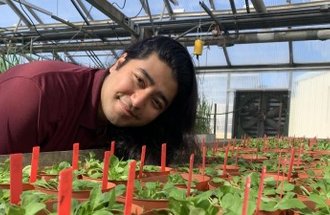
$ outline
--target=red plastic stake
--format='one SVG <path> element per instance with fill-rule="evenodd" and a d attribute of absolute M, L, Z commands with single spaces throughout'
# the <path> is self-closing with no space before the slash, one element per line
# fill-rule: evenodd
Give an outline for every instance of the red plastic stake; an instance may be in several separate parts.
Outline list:
<path fill-rule="evenodd" d="M 23 154 L 19 153 L 20 154 L 11 154 L 10 157 L 10 202 L 13 204 L 18 204 L 20 200 L 20 196 L 22 192 L 23 188 L 22 181 L 22 170 Z"/>
<path fill-rule="evenodd" d="M 72 178 L 73 168 L 71 167 L 61 171 L 59 175 L 58 197 L 58 214 L 61 215 L 70 215 L 71 213 L 71 208 L 72 188 Z"/>
<path fill-rule="evenodd" d="M 187 194 L 185 195 L 190 196 L 191 189 L 192 177 L 193 170 L 194 158 L 194 154 L 191 154 L 190 159 L 189 171 L 188 178 L 187 190 Z"/>
<path fill-rule="evenodd" d="M 73 170 L 77 170 L 78 168 L 79 152 L 79 143 L 74 143 L 73 145 L 73 149 L 72 162 L 72 166 Z"/>
<path fill-rule="evenodd" d="M 142 147 L 141 156 L 140 165 L 139 174 L 139 178 L 142 178 L 143 168 L 145 160 L 146 149 L 146 145 L 143 145 Z"/>
<path fill-rule="evenodd" d="M 165 171 L 166 163 L 166 143 L 164 143 L 162 144 L 161 153 L 161 172 L 164 172 Z"/>
<path fill-rule="evenodd" d="M 111 155 L 114 155 L 115 153 L 115 144 L 116 146 L 114 139 L 112 142 L 111 140 L 111 145 L 110 152 L 111 150 Z"/>
<path fill-rule="evenodd" d="M 280 176 L 281 163 L 282 155 L 282 151 L 280 151 L 278 158 L 278 163 L 277 178 L 278 180 L 276 182 L 276 187 L 278 187 L 279 180 Z"/>
<path fill-rule="evenodd" d="M 266 167 L 264 166 L 263 165 L 260 179 L 258 194 L 256 208 L 256 215 L 260 214 L 259 213 L 261 201 L 262 194 L 264 186 L 265 185 L 263 185 L 266 172 Z"/>
<path fill-rule="evenodd" d="M 295 150 L 293 146 L 291 149 L 291 154 L 290 152 L 291 156 L 289 165 L 288 176 L 288 181 L 290 181 L 293 168 L 294 158 L 295 154 Z"/>
<path fill-rule="evenodd" d="M 250 190 L 251 180 L 249 175 L 246 179 L 245 188 L 244 195 L 243 204 L 242 211 L 242 215 L 247 215 L 248 207 L 249 194 Z"/>
<path fill-rule="evenodd" d="M 105 151 L 104 154 L 104 159 L 103 164 L 104 162 L 103 169 L 102 186 L 102 190 L 105 190 L 107 188 L 108 182 L 108 177 L 109 171 L 108 173 L 109 167 L 110 153 L 112 152 L 108 151 Z"/>
<path fill-rule="evenodd" d="M 215 150 L 218 151 L 219 151 L 219 142 L 215 140 Z"/>
<path fill-rule="evenodd" d="M 204 144 L 202 151 L 202 172 L 203 178 L 205 173 L 206 159 L 206 147 Z"/>
<path fill-rule="evenodd" d="M 299 151 L 298 152 L 298 156 L 297 165 L 299 168 L 301 160 L 301 156 L 303 153 L 303 141 L 300 145 Z"/>
<path fill-rule="evenodd" d="M 205 147 L 205 138 L 202 138 L 201 149 L 202 152 L 204 145 Z"/>
<path fill-rule="evenodd" d="M 131 214 L 132 204 L 134 188 L 135 173 L 136 167 L 136 161 L 134 160 L 130 162 L 128 178 L 126 191 L 125 204 L 124 211 L 124 215 L 129 215 Z"/>
<path fill-rule="evenodd" d="M 228 144 L 225 151 L 225 155 L 223 167 L 223 176 L 226 176 L 226 167 L 228 158 L 228 154 L 230 146 L 230 144 Z"/>
<path fill-rule="evenodd" d="M 33 146 L 31 161 L 31 169 L 29 181 L 30 183 L 34 183 L 35 182 L 37 178 L 38 164 L 40 151 L 40 147 L 39 146 L 35 146 L 34 148 Z"/>

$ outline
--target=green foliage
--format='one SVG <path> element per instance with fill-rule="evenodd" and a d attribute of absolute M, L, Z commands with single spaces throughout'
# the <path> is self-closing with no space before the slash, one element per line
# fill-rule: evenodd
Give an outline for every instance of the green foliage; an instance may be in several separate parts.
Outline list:
<path fill-rule="evenodd" d="M 9 159 L 7 159 L 2 163 L 0 165 L 0 184 L 8 184 L 10 181 L 10 164 Z M 23 182 L 25 182 L 25 183 L 29 181 L 30 173 L 31 169 L 31 165 L 26 165 L 22 170 L 23 178 Z"/>
<path fill-rule="evenodd" d="M 73 181 L 72 185 L 72 189 L 73 191 L 90 190 L 95 187 L 101 186 L 100 185 L 100 184 L 96 182 L 92 181 L 79 180 L 79 179 L 74 178 Z M 50 179 L 46 181 L 47 180 L 42 179 L 38 180 L 33 184 L 36 186 L 41 187 L 47 189 L 53 190 L 57 190 L 59 183 L 58 177 L 53 179 Z"/>
<path fill-rule="evenodd" d="M 15 54 L 1 54 L 0 57 L 0 73 L 4 72 L 9 69 L 9 68 L 21 63 L 22 63 L 22 60 L 20 56 Z"/>
<path fill-rule="evenodd" d="M 213 191 L 208 191 L 200 194 L 196 196 L 194 196 L 187 198 L 178 198 L 180 199 L 173 197 L 173 196 L 169 198 L 169 208 L 171 212 L 167 214 L 182 215 L 188 214 L 209 215 L 216 215 L 220 209 L 220 208 L 216 206 L 214 202 L 211 200 L 212 192 Z"/>
<path fill-rule="evenodd" d="M 102 193 L 100 188 L 96 186 L 91 192 L 91 194 L 88 200 L 80 204 L 76 207 L 74 209 L 73 215 L 80 215 L 101 214 L 108 215 L 113 214 L 122 214 L 124 205 L 116 202 L 116 196 L 118 196 L 116 189 L 114 189 L 108 192 Z"/>
<path fill-rule="evenodd" d="M 48 174 L 54 175 L 58 175 L 61 171 L 67 168 L 71 167 L 71 163 L 70 163 L 67 161 L 63 161 L 57 164 L 53 164 L 55 165 L 45 167 L 42 172 Z"/>
<path fill-rule="evenodd" d="M 118 181 L 124 180 L 124 181 L 128 179 L 129 168 L 131 166 L 129 165 L 132 160 L 128 160 L 124 161 L 123 159 L 119 160 L 119 158 L 113 155 L 112 155 L 110 159 L 109 169 L 109 173 L 108 178 L 110 180 L 120 180 Z M 136 170 L 138 170 L 139 164 L 137 161 Z"/>
<path fill-rule="evenodd" d="M 129 165 L 132 160 L 128 160 L 124 161 L 125 160 L 120 159 L 114 155 L 113 154 L 110 158 L 108 176 L 108 180 L 120 181 L 124 181 L 127 180 L 129 171 Z M 85 158 L 84 171 L 83 169 L 84 174 L 90 177 L 95 179 L 102 178 L 103 172 L 103 162 L 99 161 L 100 160 L 95 159 L 95 155 L 91 154 L 90 153 L 89 158 Z M 136 166 L 136 170 L 139 170 L 139 161 Z"/>
<path fill-rule="evenodd" d="M 161 171 L 161 167 L 156 165 L 144 165 L 143 167 L 143 171 L 148 172 L 157 172 Z"/>
<path fill-rule="evenodd" d="M 197 107 L 197 113 L 195 125 L 195 133 L 200 134 L 207 134 L 211 133 L 210 122 L 211 124 L 212 105 L 207 102 L 205 98 L 201 98 L 203 99 L 200 99 Z"/>

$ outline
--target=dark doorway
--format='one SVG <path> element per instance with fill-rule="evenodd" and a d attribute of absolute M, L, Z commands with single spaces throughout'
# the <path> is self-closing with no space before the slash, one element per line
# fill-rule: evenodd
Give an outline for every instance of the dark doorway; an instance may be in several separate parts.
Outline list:
<path fill-rule="evenodd" d="M 289 96 L 288 91 L 236 91 L 235 96 L 234 106 L 233 127 L 233 137 L 239 138 L 243 138 L 244 136 L 257 137 L 263 137 L 264 135 L 271 136 L 282 135 L 286 136 L 288 133 L 288 106 Z"/>

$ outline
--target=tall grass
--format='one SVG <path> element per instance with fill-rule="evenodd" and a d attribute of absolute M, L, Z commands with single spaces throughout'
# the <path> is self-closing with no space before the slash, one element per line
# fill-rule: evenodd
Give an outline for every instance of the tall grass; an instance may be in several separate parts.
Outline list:
<path fill-rule="evenodd" d="M 195 133 L 200 134 L 207 134 L 211 133 L 211 125 L 210 127 L 211 120 L 212 108 L 212 104 L 209 104 L 206 100 L 205 98 L 201 98 L 199 101 L 197 108 L 197 113 L 195 125 Z"/>

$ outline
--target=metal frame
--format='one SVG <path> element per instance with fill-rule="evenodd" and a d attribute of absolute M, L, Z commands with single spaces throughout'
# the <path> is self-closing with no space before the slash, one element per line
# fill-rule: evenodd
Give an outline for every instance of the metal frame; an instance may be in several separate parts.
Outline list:
<path fill-rule="evenodd" d="M 154 35 L 163 35 L 172 36 L 186 46 L 193 46 L 196 35 L 195 28 L 201 28 L 203 39 L 207 45 L 217 45 L 223 48 L 227 64 L 225 68 L 229 71 L 233 70 L 226 46 L 230 45 L 248 43 L 283 42 L 288 42 L 290 61 L 289 65 L 275 65 L 284 68 L 298 66 L 293 62 L 292 41 L 313 40 L 323 40 L 330 39 L 330 27 L 324 24 L 329 24 L 330 16 L 329 1 L 318 1 L 307 3 L 291 4 L 266 8 L 263 0 L 250 0 L 255 8 L 236 9 L 235 2 L 230 0 L 231 10 L 216 10 L 214 0 L 209 0 L 210 9 L 201 1 L 201 12 L 192 12 L 174 13 L 171 4 L 178 4 L 181 0 L 163 0 L 167 13 L 161 14 L 152 14 L 150 9 L 148 0 L 139 0 L 148 15 L 131 18 L 127 16 L 108 1 L 98 0 L 85 0 L 89 3 L 78 0 L 70 0 L 82 18 L 83 22 L 70 22 L 24 0 L 0 0 L 0 4 L 7 4 L 18 15 L 25 25 L 13 27 L 0 27 L 0 54 L 8 53 L 8 50 L 13 49 L 19 54 L 30 53 L 32 45 L 34 54 L 48 52 L 52 53 L 59 52 L 67 53 L 77 51 L 86 51 L 92 60 L 97 56 L 91 53 L 96 50 L 111 50 L 115 57 L 119 57 L 114 50 L 122 50 L 134 40 Z M 93 6 L 111 19 L 108 20 L 93 20 L 87 9 L 88 5 Z M 34 11 L 48 15 L 54 19 L 54 23 L 44 24 Z M 18 3 L 25 6 L 26 10 L 40 23 L 32 23 L 22 10 L 17 6 Z M 219 25 L 225 33 L 214 35 L 210 30 L 210 26 Z M 306 30 L 305 26 L 312 26 Z M 266 68 L 267 66 L 260 65 L 260 67 Z M 329 67 L 325 63 L 323 67 Z M 249 66 L 242 66 L 249 69 Z M 258 69 L 259 65 L 253 68 Z"/>

